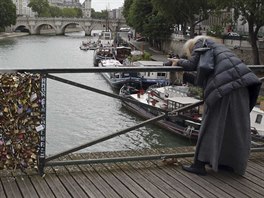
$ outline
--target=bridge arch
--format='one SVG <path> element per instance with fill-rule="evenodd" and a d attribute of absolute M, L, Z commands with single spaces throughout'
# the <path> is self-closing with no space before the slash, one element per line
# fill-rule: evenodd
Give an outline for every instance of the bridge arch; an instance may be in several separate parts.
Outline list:
<path fill-rule="evenodd" d="M 39 35 L 41 31 L 42 28 L 46 26 L 47 27 L 51 27 L 54 31 L 55 35 L 56 33 L 57 35 L 56 28 L 54 25 L 46 23 L 41 23 L 37 25 L 36 25 L 33 31 L 34 33 L 32 34 L 36 34 Z"/>
<path fill-rule="evenodd" d="M 29 27 L 25 25 L 19 25 L 17 26 L 16 26 L 14 30 L 15 32 L 19 31 L 24 32 L 30 32 Z"/>
<path fill-rule="evenodd" d="M 66 28 L 72 25 L 77 25 L 84 31 L 85 31 L 85 27 L 81 24 L 83 23 L 74 22 L 70 22 L 65 24 L 61 27 L 61 30 L 60 30 L 62 34 L 66 34 L 65 33 Z"/>

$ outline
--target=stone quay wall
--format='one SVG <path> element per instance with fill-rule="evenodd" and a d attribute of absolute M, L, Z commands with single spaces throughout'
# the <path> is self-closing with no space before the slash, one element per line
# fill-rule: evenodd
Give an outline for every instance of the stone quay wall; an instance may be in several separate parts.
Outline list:
<path fill-rule="evenodd" d="M 224 41 L 223 39 L 223 43 L 233 51 L 239 58 L 243 60 L 246 64 L 251 65 L 253 64 L 252 51 L 251 46 L 248 41 L 244 41 L 236 40 L 225 39 Z M 172 52 L 180 55 L 182 51 L 183 44 L 185 43 L 187 39 L 183 37 L 177 37 L 173 36 L 171 40 L 166 42 L 163 44 L 163 48 L 164 52 L 169 53 L 167 52 Z M 259 52 L 260 60 L 261 64 L 264 65 L 264 41 L 259 41 L 258 44 L 259 48 Z"/>

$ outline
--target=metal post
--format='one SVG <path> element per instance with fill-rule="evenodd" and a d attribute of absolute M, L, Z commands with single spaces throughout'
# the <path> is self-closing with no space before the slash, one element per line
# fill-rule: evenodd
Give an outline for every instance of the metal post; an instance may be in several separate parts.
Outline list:
<path fill-rule="evenodd" d="M 47 79 L 45 74 L 42 74 L 41 77 L 41 125 L 42 127 L 40 131 L 39 130 L 40 140 L 39 150 L 38 161 L 38 170 L 40 175 L 43 176 L 44 174 L 45 161 L 46 151 L 46 105 L 47 87 Z"/>

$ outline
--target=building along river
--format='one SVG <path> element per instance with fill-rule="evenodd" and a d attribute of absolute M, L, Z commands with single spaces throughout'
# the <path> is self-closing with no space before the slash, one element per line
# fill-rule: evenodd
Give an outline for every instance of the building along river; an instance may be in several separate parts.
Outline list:
<path fill-rule="evenodd" d="M 123 108 L 119 100 L 78 88 L 49 79 L 48 78 L 47 87 L 47 154 L 53 154 L 91 141 L 139 123 L 143 121 Z M 93 38 L 81 36 L 81 34 L 76 33 L 72 33 L 65 36 L 50 36 L 44 35 L 19 37 L 0 40 L 0 66 L 4 69 L 26 69 L 66 68 L 82 68 L 93 67 L 93 51 L 83 51 L 78 48 L 82 41 Z M 191 144 L 189 140 L 183 139 L 178 137 L 152 125 L 148 125 L 141 128 L 98 144 L 81 151 L 107 151 L 161 147 L 166 146 L 185 146 Z M 83 73 L 81 74 L 56 74 L 56 75 L 109 92 L 114 92 L 100 74 L 92 73 Z"/>

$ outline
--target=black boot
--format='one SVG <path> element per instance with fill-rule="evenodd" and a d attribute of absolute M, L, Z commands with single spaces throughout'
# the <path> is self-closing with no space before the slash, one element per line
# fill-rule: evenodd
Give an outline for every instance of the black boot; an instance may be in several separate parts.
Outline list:
<path fill-rule="evenodd" d="M 194 173 L 198 175 L 206 175 L 207 173 L 205 169 L 205 163 L 204 163 L 200 161 L 196 160 L 194 163 L 189 166 L 183 165 L 182 168 L 184 170 L 191 173 Z"/>
<path fill-rule="evenodd" d="M 227 171 L 230 172 L 234 172 L 234 169 L 232 167 L 225 165 L 218 165 L 218 169 L 221 170 Z"/>

